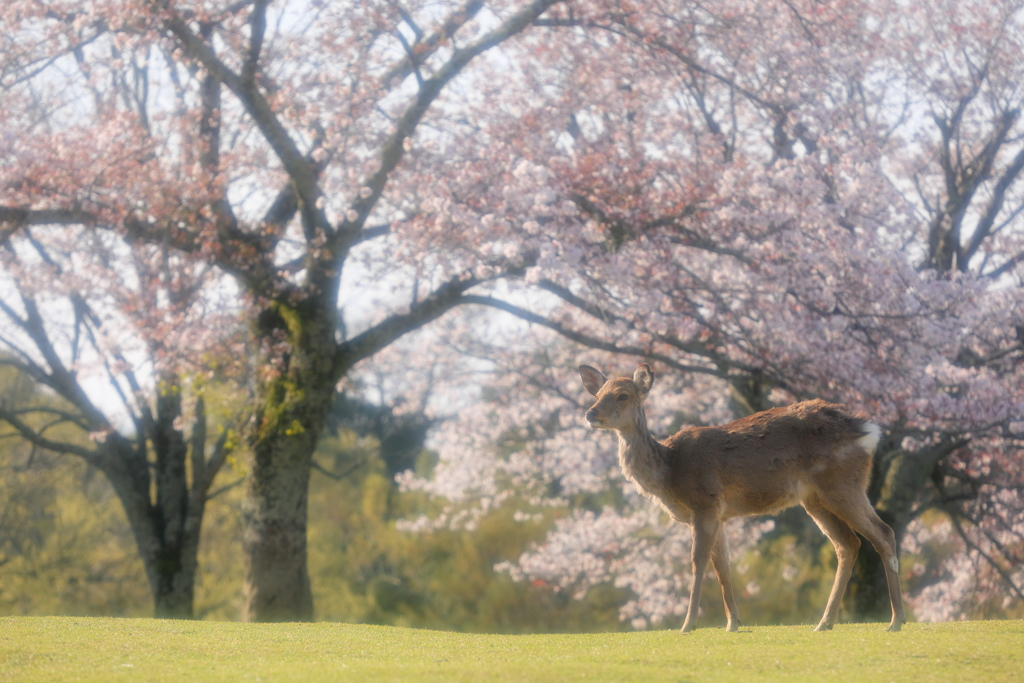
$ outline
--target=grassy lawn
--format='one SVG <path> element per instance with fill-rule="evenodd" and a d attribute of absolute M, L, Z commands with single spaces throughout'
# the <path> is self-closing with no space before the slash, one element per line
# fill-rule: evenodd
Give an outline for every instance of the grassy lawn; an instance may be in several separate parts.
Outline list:
<path fill-rule="evenodd" d="M 645 681 L 904 681 L 923 682 L 1024 681 L 1024 621 L 909 624 L 902 633 L 888 634 L 882 624 L 842 624 L 830 633 L 813 633 L 810 626 L 754 626 L 732 634 L 711 627 L 686 635 L 673 631 L 603 634 L 513 636 L 468 634 L 333 623 L 264 625 L 260 624 L 62 617 L 58 618 L 0 618 L 0 681 Z"/>

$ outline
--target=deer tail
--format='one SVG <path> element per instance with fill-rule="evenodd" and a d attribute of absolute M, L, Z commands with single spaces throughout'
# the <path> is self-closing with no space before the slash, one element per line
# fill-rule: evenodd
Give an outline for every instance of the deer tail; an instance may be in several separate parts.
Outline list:
<path fill-rule="evenodd" d="M 859 447 L 869 454 L 874 454 L 881 437 L 881 429 L 877 424 L 867 421 L 863 421 L 858 430 L 862 435 L 856 442 Z"/>

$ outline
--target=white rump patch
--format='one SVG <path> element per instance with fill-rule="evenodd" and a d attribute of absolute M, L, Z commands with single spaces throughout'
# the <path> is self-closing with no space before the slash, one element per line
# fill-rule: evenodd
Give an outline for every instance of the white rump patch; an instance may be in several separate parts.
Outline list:
<path fill-rule="evenodd" d="M 881 433 L 880 427 L 876 424 L 869 422 L 863 426 L 867 430 L 866 434 L 857 440 L 858 446 L 869 453 L 874 454 L 880 439 Z"/>

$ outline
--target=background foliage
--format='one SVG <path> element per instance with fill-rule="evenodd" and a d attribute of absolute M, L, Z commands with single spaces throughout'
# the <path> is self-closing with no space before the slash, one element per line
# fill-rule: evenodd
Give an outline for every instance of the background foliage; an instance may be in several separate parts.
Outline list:
<path fill-rule="evenodd" d="M 389 463 L 404 462 L 400 450 L 383 453 L 379 437 L 340 427 L 320 441 L 310 495 L 310 567 L 319 620 L 500 633 L 622 631 L 629 626 L 618 617 L 621 606 L 632 597 L 630 591 L 606 582 L 589 590 L 581 600 L 540 581 L 514 581 L 506 571 L 495 571 L 495 564 L 512 561 L 545 538 L 555 519 L 570 512 L 567 506 L 524 521 L 514 500 L 481 517 L 471 530 L 443 528 L 427 532 L 401 531 L 401 521 L 438 513 L 442 503 L 421 492 L 399 490 Z M 124 513 L 105 479 L 79 459 L 60 457 L 32 447 L 7 430 L 0 432 L 0 615 L 149 616 L 152 600 Z M 801 522 L 802 511 L 792 510 L 779 516 L 753 549 L 733 561 L 746 623 L 809 624 L 817 619 L 830 587 L 836 559 L 828 540 Z M 205 518 L 196 586 L 196 618 L 219 620 L 237 620 L 242 605 L 241 521 L 240 463 L 234 462 L 218 476 Z M 929 584 L 929 576 L 956 548 L 938 541 L 904 557 L 905 583 L 912 594 Z M 0 368 L 0 392 L 39 402 L 54 401 L 13 370 Z M 981 602 L 965 617 L 1024 617 L 1024 610 Z M 709 624 L 725 623 L 717 591 L 707 591 L 702 607 Z M 416 476 L 428 477 L 437 460 L 436 453 L 417 447 L 414 460 Z M 573 506 L 594 508 L 596 501 L 577 498 Z M 334 413 L 345 419 L 343 400 Z"/>
<path fill-rule="evenodd" d="M 606 595 L 633 627 L 674 622 L 686 599 L 688 530 L 665 519 L 621 479 L 611 440 L 584 428 L 576 365 L 583 360 L 616 375 L 648 361 L 660 379 L 647 414 L 658 436 L 813 397 L 842 403 L 883 428 L 868 495 L 910 560 L 904 568 L 909 601 L 921 619 L 1013 612 L 1024 599 L 1024 32 L 1021 0 L 725 0 L 712 4 L 682 0 L 240 0 L 9 0 L 0 6 L 0 122 L 0 347 L 0 365 L 22 370 L 69 405 L 34 396 L 0 397 L 0 419 L 37 447 L 78 457 L 105 475 L 125 511 L 159 616 L 191 617 L 204 502 L 219 506 L 203 548 L 216 578 L 199 578 L 203 615 L 235 613 L 235 543 L 241 538 L 243 618 L 264 621 L 314 618 L 314 589 L 329 602 L 319 610 L 360 619 L 449 619 L 471 629 L 504 590 L 537 604 Z M 790 596 L 774 619 L 796 619 L 830 567 L 819 538 L 799 514 L 732 527 L 737 568 L 754 605 Z M 855 612 L 869 618 L 885 609 L 878 557 L 865 548 L 855 571 Z M 421 441 L 428 428 L 437 458 L 392 481 L 416 462 L 420 448 L 398 448 L 387 428 L 401 417 Z M 231 382 L 244 407 L 218 411 L 205 384 Z M 376 408 L 334 407 L 341 388 Z M 12 461 L 22 469 L 42 463 L 31 450 Z M 382 388 L 364 395 L 359 384 L 376 375 Z M 324 430 L 342 443 L 317 448 Z"/>

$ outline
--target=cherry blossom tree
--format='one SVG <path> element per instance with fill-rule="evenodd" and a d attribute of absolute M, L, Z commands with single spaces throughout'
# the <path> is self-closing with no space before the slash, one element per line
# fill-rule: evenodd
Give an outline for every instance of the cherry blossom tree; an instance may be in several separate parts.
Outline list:
<path fill-rule="evenodd" d="M 0 83 L 6 92 L 0 113 L 5 136 L 0 217 L 4 240 L 30 226 L 82 226 L 90 230 L 113 230 L 133 243 L 164 246 L 230 274 L 245 300 L 239 313 L 247 320 L 254 376 L 250 412 L 241 441 L 250 455 L 245 510 L 246 618 L 263 620 L 312 618 L 312 602 L 306 563 L 306 500 L 311 456 L 340 380 L 359 361 L 456 305 L 465 291 L 501 276 L 519 274 L 531 256 L 484 258 L 446 270 L 423 256 L 421 268 L 406 269 L 416 285 L 403 310 L 381 309 L 351 316 L 360 331 L 349 335 L 339 299 L 346 263 L 390 261 L 393 269 L 409 260 L 385 255 L 394 245 L 359 247 L 368 241 L 386 239 L 391 220 L 415 209 L 407 178 L 393 178 L 428 110 L 436 112 L 435 128 L 453 125 L 452 108 L 431 106 L 471 61 L 530 26 L 555 0 L 491 4 L 481 18 L 482 3 L 307 3 L 126 1 L 109 3 L 29 2 L 4 3 L 0 16 L 6 30 L 0 50 Z"/>
<path fill-rule="evenodd" d="M 1021 18 L 1014 3 L 915 3 L 909 8 L 877 3 L 735 3 L 718 5 L 588 3 L 542 23 L 563 31 L 520 63 L 534 107 L 510 115 L 500 134 L 511 143 L 532 135 L 514 172 L 491 181 L 507 209 L 482 215 L 485 226 L 529 217 L 541 257 L 523 279 L 553 295 L 539 306 L 489 296 L 475 299 L 594 350 L 657 361 L 666 372 L 686 373 L 732 399 L 733 415 L 711 414 L 694 395 L 651 408 L 663 416 L 682 411 L 690 422 L 718 422 L 781 402 L 819 396 L 846 403 L 887 425 L 887 438 L 876 459 L 871 497 L 901 539 L 927 509 L 942 509 L 964 550 L 950 565 L 987 568 L 976 579 L 950 569 L 948 580 L 1020 601 L 1022 420 L 1021 208 Z M 443 466 L 432 482 L 405 481 L 449 497 L 456 503 L 447 521 L 473 518 L 456 504 L 470 494 L 493 504 L 507 481 L 517 489 L 608 473 L 608 451 L 593 445 L 570 415 L 584 410 L 572 367 L 581 361 L 604 367 L 625 363 L 571 352 L 557 362 L 558 380 L 529 347 L 516 370 L 501 358 L 516 349 L 479 350 L 501 368 L 496 401 L 476 407 L 468 420 L 450 422 L 440 443 Z M 659 530 L 632 504 L 561 520 L 549 544 L 524 557 L 514 573 L 577 587 L 618 576 L 640 596 L 622 614 L 639 624 L 685 610 L 678 569 L 682 555 L 671 531 Z M 862 551 L 856 611 L 870 614 L 880 580 Z M 930 590 L 948 603 L 931 613 L 957 614 L 968 588 L 941 589 Z M 523 447 L 510 457 L 492 436 L 519 433 Z M 624 531 L 647 528 L 637 551 L 622 542 Z M 564 134 L 550 134 L 551 119 L 563 121 Z M 679 425 L 660 417 L 663 436 Z M 458 187 L 451 198 L 473 195 Z"/>
<path fill-rule="evenodd" d="M 566 494 L 594 496 L 591 512 L 560 523 L 557 538 L 600 537 L 573 567 L 622 576 L 640 597 L 623 616 L 652 621 L 679 608 L 673 569 L 686 541 L 607 486 L 614 473 L 606 448 L 569 421 L 582 400 L 569 369 L 582 361 L 608 368 L 642 356 L 676 383 L 652 423 L 667 431 L 683 416 L 709 421 L 815 395 L 843 402 L 887 426 L 871 494 L 900 536 L 924 509 L 942 507 L 1010 591 L 1021 591 L 1009 570 L 1019 550 L 1022 337 L 1021 268 L 1020 20 L 1014 3 L 729 1 L 711 7 L 682 0 L 535 2 L 156 2 L 7 2 L 0 55 L 5 139 L 0 212 L 5 237 L 35 226 L 109 231 L 216 266 L 239 290 L 254 382 L 242 446 L 251 454 L 245 506 L 246 616 L 253 619 L 309 618 L 313 612 L 305 563 L 305 514 L 310 458 L 340 380 L 379 366 L 413 368 L 394 392 L 430 385 L 436 410 L 461 413 L 438 428 L 444 465 L 427 488 L 478 503 L 453 512 L 459 524 L 516 490 L 538 509 Z M 505 369 L 481 401 L 454 380 L 496 366 Z M 527 322 L 535 332 L 525 347 L 509 323 L 479 315 L 480 307 Z M 628 529 L 648 529 L 640 544 L 613 538 Z M 526 557 L 522 572 L 544 562 Z"/>
<path fill-rule="evenodd" d="M 192 618 L 194 587 L 201 525 L 207 500 L 219 492 L 210 487 L 233 447 L 229 425 L 222 424 L 211 445 L 207 443 L 208 419 L 202 384 L 215 372 L 201 361 L 177 356 L 178 349 L 191 348 L 198 356 L 225 357 L 215 344 L 234 341 L 213 329 L 232 329 L 233 321 L 208 294 L 199 299 L 211 275 L 209 266 L 184 262 L 158 247 L 127 245 L 114 235 L 75 230 L 36 236 L 34 229 L 25 228 L 6 241 L 0 254 L 5 274 L 0 316 L 3 321 L 1 365 L 12 367 L 58 398 L 42 402 L 30 396 L 9 395 L 0 401 L 0 419 L 34 448 L 78 457 L 105 475 L 122 504 L 149 581 L 156 617 Z M 107 389 L 88 391 L 90 381 L 103 383 Z M 210 415 L 210 428 L 219 421 Z"/>

